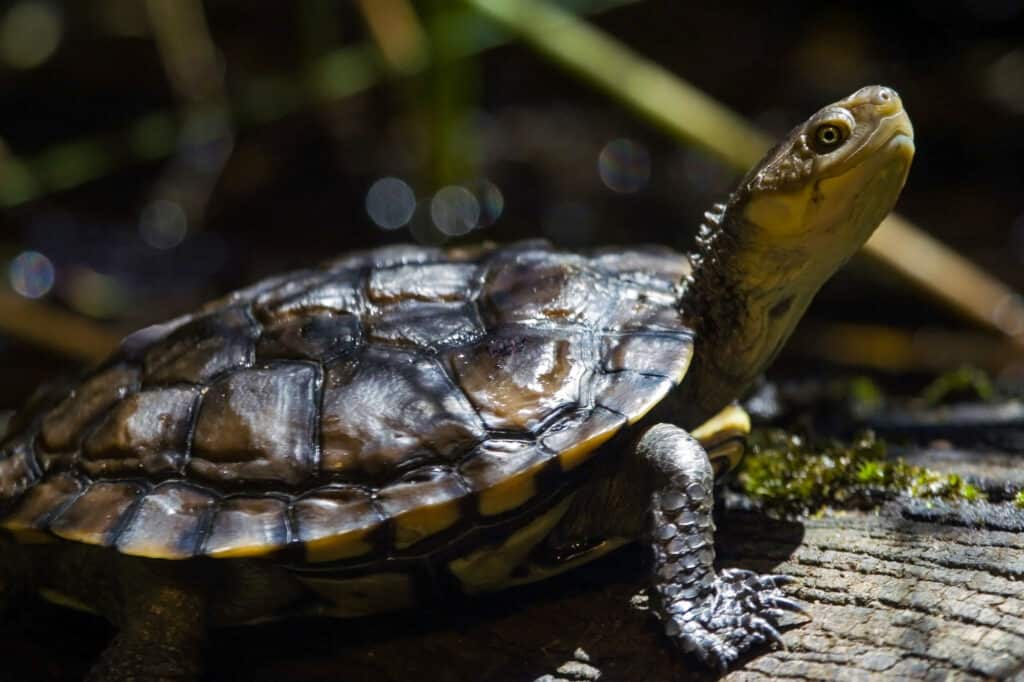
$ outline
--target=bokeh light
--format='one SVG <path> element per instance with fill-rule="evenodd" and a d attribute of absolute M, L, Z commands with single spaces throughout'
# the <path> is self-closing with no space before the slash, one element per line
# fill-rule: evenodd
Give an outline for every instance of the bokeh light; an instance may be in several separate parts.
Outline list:
<path fill-rule="evenodd" d="M 58 9 L 52 3 L 31 0 L 14 3 L 0 19 L 0 59 L 11 67 L 22 69 L 31 69 L 39 66 L 48 60 L 58 48 L 63 34 L 63 19 Z"/>
<path fill-rule="evenodd" d="M 145 206 L 140 213 L 139 228 L 140 234 L 145 242 L 154 248 L 164 250 L 173 248 L 181 244 L 187 233 L 187 217 L 181 206 L 175 202 L 164 199 L 157 199 Z"/>
<path fill-rule="evenodd" d="M 1011 113 L 1018 114 L 1024 113 L 1024 49 L 1018 48 L 1006 53 L 992 63 L 985 72 L 985 89 L 989 97 Z"/>
<path fill-rule="evenodd" d="M 504 196 L 499 187 L 487 179 L 480 179 L 474 185 L 474 192 L 480 203 L 480 210 L 479 227 L 486 227 L 492 225 L 499 219 L 503 212 L 505 203 Z"/>
<path fill-rule="evenodd" d="M 598 169 L 601 179 L 608 188 L 618 193 L 631 193 L 637 191 L 646 185 L 650 177 L 650 155 L 645 147 L 630 139 L 620 138 L 608 142 L 601 151 L 598 160 Z"/>
<path fill-rule="evenodd" d="M 11 263 L 9 269 L 9 280 L 12 288 L 19 294 L 27 298 L 36 299 L 43 297 L 52 289 L 55 279 L 55 269 L 51 260 L 41 253 L 34 251 L 26 251 L 17 256 Z"/>
<path fill-rule="evenodd" d="M 373 222 L 383 229 L 390 230 L 398 229 L 409 223 L 416 208 L 416 199 L 412 188 L 403 180 L 393 177 L 386 177 L 375 181 L 367 192 L 365 205 L 367 213 Z"/>
<path fill-rule="evenodd" d="M 445 186 L 437 192 L 431 200 L 430 209 L 431 218 L 436 228 L 444 234 L 450 236 L 457 236 L 466 234 L 479 225 L 481 214 L 481 206 L 475 195 L 463 186 Z"/>

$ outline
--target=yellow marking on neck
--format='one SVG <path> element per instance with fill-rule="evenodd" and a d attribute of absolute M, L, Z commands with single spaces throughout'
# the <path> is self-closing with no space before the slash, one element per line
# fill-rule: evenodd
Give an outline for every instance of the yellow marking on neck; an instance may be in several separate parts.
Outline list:
<path fill-rule="evenodd" d="M 733 433 L 744 435 L 749 433 L 751 429 L 750 416 L 737 404 L 733 403 L 724 408 L 720 412 L 692 431 L 691 435 L 707 447 L 724 434 Z"/>
<path fill-rule="evenodd" d="M 810 183 L 797 191 L 789 192 L 772 192 L 768 191 L 754 193 L 748 201 L 744 209 L 744 216 L 747 221 L 767 232 L 774 238 L 789 235 L 794 235 L 804 230 L 807 208 L 812 203 L 811 193 L 815 183 Z"/>
<path fill-rule="evenodd" d="M 742 459 L 745 451 L 744 439 L 752 429 L 749 416 L 738 404 L 730 404 L 713 417 L 691 432 L 692 436 L 698 440 L 707 451 L 708 457 L 715 469 L 716 476 L 736 467 Z"/>

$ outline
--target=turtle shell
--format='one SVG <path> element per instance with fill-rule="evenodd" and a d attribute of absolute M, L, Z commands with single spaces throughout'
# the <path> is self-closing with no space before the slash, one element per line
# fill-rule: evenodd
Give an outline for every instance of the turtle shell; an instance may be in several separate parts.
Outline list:
<path fill-rule="evenodd" d="M 362 561 L 422 552 L 470 531 L 526 515 L 532 503 L 554 496 L 603 443 L 648 412 L 683 378 L 693 341 L 677 310 L 678 285 L 689 269 L 685 257 L 667 250 L 610 250 L 579 255 L 532 242 L 495 249 L 449 251 L 407 245 L 357 253 L 312 269 L 269 279 L 210 303 L 195 313 L 130 335 L 115 355 L 76 385 L 43 393 L 15 417 L 0 447 L 0 525 L 25 542 L 59 538 L 117 549 L 129 555 L 168 559 L 262 556 L 290 549 L 304 562 Z"/>

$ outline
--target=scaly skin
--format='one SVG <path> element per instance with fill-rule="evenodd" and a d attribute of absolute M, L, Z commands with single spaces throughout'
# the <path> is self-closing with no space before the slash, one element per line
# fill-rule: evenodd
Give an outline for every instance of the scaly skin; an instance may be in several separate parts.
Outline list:
<path fill-rule="evenodd" d="M 699 443 L 683 430 L 668 424 L 660 424 L 651 428 L 638 443 L 638 455 L 658 471 L 657 484 L 651 496 L 648 533 L 654 556 L 654 608 L 664 623 L 666 634 L 685 651 L 695 654 L 705 662 L 725 670 L 744 652 L 769 641 L 783 643 L 774 623 L 783 610 L 801 610 L 799 604 L 785 597 L 779 587 L 789 581 L 789 577 L 778 575 L 762 576 L 746 570 L 728 569 L 716 574 L 714 567 L 713 473 L 709 458 Z"/>
<path fill-rule="evenodd" d="M 694 268 L 679 302 L 682 313 L 696 331 L 695 354 L 678 399 L 685 416 L 681 425 L 691 429 L 737 398 L 775 357 L 823 283 L 858 250 L 892 208 L 905 181 L 914 151 L 912 126 L 897 94 L 889 88 L 871 85 L 823 109 L 802 124 L 748 174 L 725 203 L 708 213 L 691 260 Z M 814 142 L 818 131 L 827 124 L 845 131 L 846 139 L 833 148 L 823 149 Z"/>
<path fill-rule="evenodd" d="M 725 670 L 744 653 L 768 642 L 783 643 L 775 625 L 783 611 L 802 611 L 800 604 L 786 597 L 780 588 L 791 579 L 780 575 L 761 575 L 737 568 L 716 571 L 713 520 L 715 472 L 712 461 L 718 462 L 720 471 L 733 461 L 735 439 L 750 430 L 747 415 L 734 407 L 695 431 L 711 448 L 710 454 L 699 440 L 671 422 L 673 414 L 653 415 L 653 423 L 619 461 L 598 472 L 578 492 L 568 513 L 548 540 L 556 555 L 573 556 L 572 547 L 599 547 L 602 540 L 629 538 L 643 541 L 651 547 L 654 558 L 650 592 L 652 610 L 663 623 L 667 635 L 679 648 L 700 658 L 705 664 Z"/>

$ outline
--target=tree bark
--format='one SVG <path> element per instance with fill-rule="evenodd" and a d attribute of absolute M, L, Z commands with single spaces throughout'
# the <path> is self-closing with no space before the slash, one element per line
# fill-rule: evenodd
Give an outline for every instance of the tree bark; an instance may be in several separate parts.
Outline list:
<path fill-rule="evenodd" d="M 882 514 L 854 513 L 804 520 L 799 545 L 787 556 L 786 543 L 793 538 L 793 528 L 757 516 L 744 516 L 734 529 L 722 535 L 723 558 L 763 570 L 771 567 L 798 579 L 790 592 L 809 605 L 811 620 L 784 633 L 789 652 L 774 651 L 753 658 L 726 679 L 753 680 L 786 678 L 816 680 L 883 676 L 895 679 L 1008 679 L 1024 670 L 1024 535 L 1007 531 L 961 527 L 944 522 L 936 523 L 911 520 L 916 505 L 891 505 Z"/>

